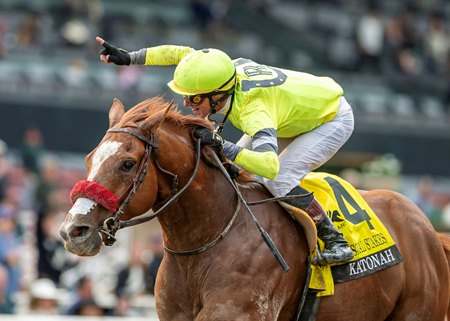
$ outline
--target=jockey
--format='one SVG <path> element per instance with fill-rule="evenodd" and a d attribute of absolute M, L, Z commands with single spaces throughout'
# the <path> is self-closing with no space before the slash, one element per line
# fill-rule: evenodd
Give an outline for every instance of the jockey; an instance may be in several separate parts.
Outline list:
<path fill-rule="evenodd" d="M 117 48 L 97 36 L 96 40 L 105 48 L 100 52 L 100 58 L 103 62 L 121 65 L 177 65 L 173 79 L 168 84 L 171 90 L 184 97 L 184 106 L 191 108 L 196 115 L 204 118 L 216 112 L 225 115 L 219 132 L 223 129 L 223 124 L 228 117 L 233 125 L 243 131 L 244 135 L 236 144 L 224 140 L 217 134 L 205 128 L 198 128 L 193 135 L 201 138 L 203 144 L 221 148 L 226 157 L 246 170 L 262 177 L 265 185 L 275 197 L 290 195 L 302 195 L 302 197 L 292 198 L 286 202 L 307 212 L 316 224 L 319 238 L 324 241 L 324 249 L 316 258 L 314 264 L 322 265 L 345 262 L 352 259 L 354 255 L 348 244 L 312 193 L 299 186 L 299 182 L 311 171 L 319 167 L 331 158 L 350 137 L 354 128 L 354 119 L 352 109 L 343 95 L 343 90 L 333 79 L 259 64 L 248 59 L 240 58 L 233 60 L 225 53 L 216 49 L 195 50 L 189 47 L 170 45 L 166 45 L 142 49 L 132 52 Z"/>

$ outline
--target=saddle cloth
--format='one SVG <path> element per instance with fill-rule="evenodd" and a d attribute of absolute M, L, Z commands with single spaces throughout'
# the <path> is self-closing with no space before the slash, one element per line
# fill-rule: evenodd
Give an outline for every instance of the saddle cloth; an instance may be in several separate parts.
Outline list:
<path fill-rule="evenodd" d="M 394 241 L 386 228 L 356 189 L 348 182 L 334 175 L 321 172 L 312 172 L 303 179 L 300 185 L 307 190 L 313 192 L 316 198 L 326 210 L 335 226 L 344 236 L 356 256 L 350 261 L 342 264 L 330 266 L 318 266 L 312 265 L 312 274 L 309 288 L 318 291 L 317 296 L 334 295 L 334 283 L 356 279 L 368 275 L 402 262 L 402 257 Z M 323 249 L 323 242 L 318 239 L 318 249 Z"/>

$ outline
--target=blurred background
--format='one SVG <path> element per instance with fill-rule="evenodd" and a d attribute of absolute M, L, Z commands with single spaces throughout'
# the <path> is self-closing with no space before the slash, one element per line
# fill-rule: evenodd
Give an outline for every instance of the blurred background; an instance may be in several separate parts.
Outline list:
<path fill-rule="evenodd" d="M 29 314 L 120 316 L 154 318 L 153 283 L 163 252 L 161 236 L 156 222 L 119 232 L 119 241 L 96 257 L 85 259 L 72 256 L 65 251 L 57 232 L 60 224 L 71 205 L 68 196 L 74 184 L 85 178 L 84 156 L 97 145 L 108 126 L 108 112 L 114 97 L 121 99 L 128 108 L 149 97 L 161 95 L 174 100 L 183 108 L 181 99 L 170 92 L 166 84 L 172 77 L 174 67 L 120 67 L 102 64 L 97 56 L 101 48 L 95 41 L 97 34 L 111 43 L 130 51 L 163 44 L 187 45 L 195 48 L 214 47 L 225 51 L 233 58 L 244 57 L 265 64 L 332 77 L 342 85 L 355 113 L 356 127 L 354 134 L 343 148 L 322 170 L 340 175 L 361 189 L 385 188 L 395 190 L 413 199 L 439 231 L 450 231 L 450 0 L 290 0 L 40 0 L 0 0 L 0 313 Z M 224 137 L 235 142 L 241 133 L 228 124 Z"/>

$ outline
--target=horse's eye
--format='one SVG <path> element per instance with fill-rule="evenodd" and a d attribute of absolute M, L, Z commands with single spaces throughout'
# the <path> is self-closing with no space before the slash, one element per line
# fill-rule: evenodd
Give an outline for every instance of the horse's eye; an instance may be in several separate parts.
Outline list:
<path fill-rule="evenodd" d="M 134 167 L 135 163 L 136 162 L 129 160 L 127 160 L 123 162 L 121 169 L 123 171 L 128 172 Z"/>

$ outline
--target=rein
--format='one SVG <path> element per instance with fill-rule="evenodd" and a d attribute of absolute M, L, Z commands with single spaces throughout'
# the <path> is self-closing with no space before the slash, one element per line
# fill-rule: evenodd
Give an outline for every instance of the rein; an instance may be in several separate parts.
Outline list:
<path fill-rule="evenodd" d="M 239 200 L 244 206 L 247 212 L 248 213 L 260 232 L 263 239 L 282 268 L 283 268 L 284 272 L 289 272 L 289 267 L 286 262 L 284 258 L 278 249 L 268 233 L 267 233 L 259 222 L 254 214 L 251 209 L 249 205 L 239 190 L 237 186 L 227 171 L 217 155 L 214 152 L 213 157 L 218 166 L 233 189 Z"/>
<path fill-rule="evenodd" d="M 184 255 L 191 255 L 201 253 L 213 247 L 223 239 L 226 234 L 227 234 L 235 220 L 241 208 L 241 203 L 238 199 L 238 203 L 235 211 L 232 217 L 223 230 L 216 238 L 207 244 L 205 245 L 191 250 L 177 251 L 164 246 L 164 249 L 168 252 L 173 254 Z"/>

